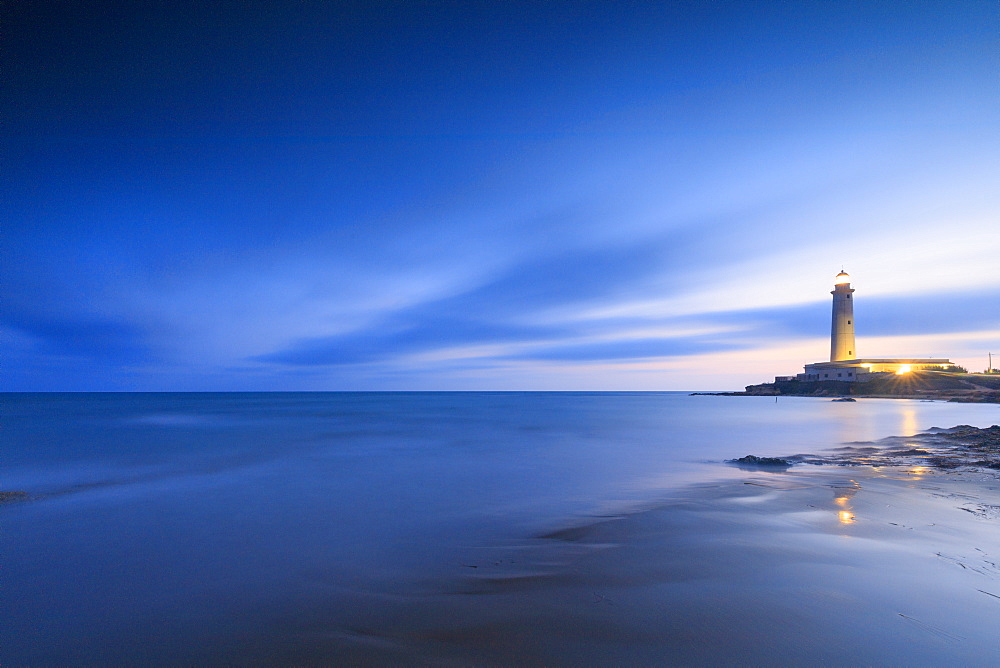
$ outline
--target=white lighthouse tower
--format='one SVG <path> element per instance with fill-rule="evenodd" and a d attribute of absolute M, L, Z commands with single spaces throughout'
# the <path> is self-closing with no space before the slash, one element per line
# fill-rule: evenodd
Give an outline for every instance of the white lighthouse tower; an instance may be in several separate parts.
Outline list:
<path fill-rule="evenodd" d="M 832 292 L 833 298 L 830 362 L 835 362 L 856 359 L 855 337 L 852 294 L 856 291 L 850 287 L 850 276 L 842 270 L 837 276 L 835 282 L 835 288 Z"/>
<path fill-rule="evenodd" d="M 954 365 L 949 359 L 939 358 L 916 359 L 912 358 L 858 358 L 856 353 L 852 294 L 856 291 L 851 288 L 849 275 L 842 270 L 836 277 L 833 299 L 830 361 L 805 364 L 804 373 L 794 376 L 776 376 L 776 382 L 791 381 L 832 381 L 865 382 L 880 374 L 892 374 L 903 375 L 912 371 L 934 369 L 945 370 Z"/>

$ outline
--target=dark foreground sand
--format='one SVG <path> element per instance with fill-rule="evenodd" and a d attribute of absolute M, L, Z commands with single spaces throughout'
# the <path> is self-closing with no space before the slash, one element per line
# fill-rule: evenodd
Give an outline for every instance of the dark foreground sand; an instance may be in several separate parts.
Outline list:
<path fill-rule="evenodd" d="M 995 471 L 965 467 L 941 469 L 912 463 L 898 466 L 813 466 L 739 471 L 737 479 L 679 490 L 655 504 L 572 522 L 516 544 L 468 547 L 441 577 L 419 583 L 387 585 L 386 592 L 327 590 L 295 610 L 275 610 L 273 623 L 231 655 L 215 660 L 313 664 L 317 663 L 471 665 L 1000 665 L 1000 482 Z M 853 457 L 859 448 L 913 450 L 907 443 L 891 440 L 878 444 L 851 444 Z"/>

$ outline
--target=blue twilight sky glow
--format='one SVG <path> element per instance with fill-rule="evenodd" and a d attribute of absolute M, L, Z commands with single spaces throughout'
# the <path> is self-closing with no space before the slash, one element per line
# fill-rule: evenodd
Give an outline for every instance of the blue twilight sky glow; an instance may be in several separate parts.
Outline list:
<path fill-rule="evenodd" d="M 979 371 L 1000 347 L 1000 17 L 996 2 L 238 2 L 68 2 L 5 3 L 3 119 L 1 388 L 6 390 L 733 389 L 828 358 L 831 284 L 842 266 L 853 276 L 860 356 L 950 357 Z"/>

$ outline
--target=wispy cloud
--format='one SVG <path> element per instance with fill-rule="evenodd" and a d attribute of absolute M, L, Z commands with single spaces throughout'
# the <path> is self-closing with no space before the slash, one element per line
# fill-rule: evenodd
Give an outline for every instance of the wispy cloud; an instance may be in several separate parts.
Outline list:
<path fill-rule="evenodd" d="M 944 14 L 926 5 L 887 13 L 860 6 L 819 5 L 762 12 L 718 3 L 549 6 L 443 2 L 418 9 L 397 3 L 373 24 L 365 11 L 320 3 L 234 16 L 234 37 L 223 45 L 180 27 L 174 9 L 125 9 L 113 35 L 101 11 L 30 8 L 46 17 L 11 42 L 8 166 L 3 185 L 2 302 L 8 387 L 243 389 L 407 389 L 629 387 L 721 387 L 794 369 L 825 354 L 831 277 L 843 266 L 856 280 L 859 348 L 908 341 L 875 337 L 925 336 L 936 354 L 960 356 L 986 340 L 948 337 L 996 330 L 1000 276 L 996 159 L 1000 146 L 994 40 L 986 5 L 966 4 Z M 86 36 L 72 62 L 57 58 L 68 34 Z"/>

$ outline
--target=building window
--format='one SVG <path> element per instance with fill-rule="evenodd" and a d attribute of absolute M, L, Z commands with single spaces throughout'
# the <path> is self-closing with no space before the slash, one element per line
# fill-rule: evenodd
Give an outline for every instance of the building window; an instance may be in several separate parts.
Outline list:
<path fill-rule="evenodd" d="M 829 374 L 824 374 L 825 379 L 827 377 L 829 377 Z"/>
<path fill-rule="evenodd" d="M 847 324 L 851 324 L 851 320 L 849 320 L 848 319 Z"/>
<path fill-rule="evenodd" d="M 838 378 L 841 377 L 843 376 L 841 375 L 843 374 L 839 373 L 837 374 Z"/>
<path fill-rule="evenodd" d="M 851 299 L 851 295 L 849 294 L 845 297 L 847 297 L 847 299 Z"/>

